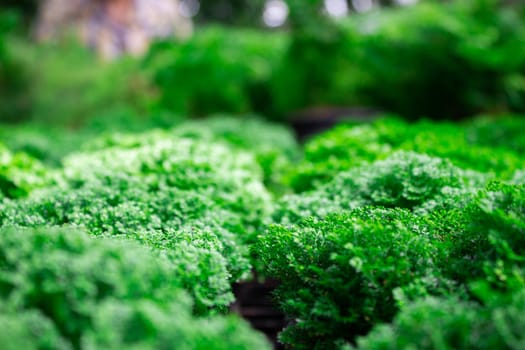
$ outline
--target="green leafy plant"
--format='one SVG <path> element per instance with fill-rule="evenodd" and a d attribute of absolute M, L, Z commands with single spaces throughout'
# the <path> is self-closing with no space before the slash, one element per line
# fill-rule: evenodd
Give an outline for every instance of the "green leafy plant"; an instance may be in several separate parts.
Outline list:
<path fill-rule="evenodd" d="M 514 183 L 493 182 L 486 185 L 486 175 L 453 166 L 448 160 L 411 153 L 401 152 L 385 159 L 338 174 L 333 181 L 315 190 L 282 198 L 282 204 L 273 217 L 283 224 L 271 226 L 254 250 L 262 256 L 267 274 L 282 281 L 276 297 L 282 308 L 294 321 L 282 334 L 282 340 L 298 348 L 329 349 L 354 343 L 357 336 L 364 335 L 376 324 L 393 317 L 401 309 L 393 325 L 377 327 L 368 337 L 358 340 L 358 349 L 433 348 L 439 344 L 444 348 L 519 348 L 523 342 L 519 331 L 521 323 L 513 321 L 521 312 L 525 275 L 523 266 L 524 208 L 525 188 L 516 174 Z M 397 256 L 405 243 L 416 244 Z M 479 338 L 486 331 L 487 343 Z M 440 296 L 440 299 L 427 298 L 428 294 Z M 415 263 L 409 256 L 422 258 Z M 407 272 L 412 277 L 405 281 Z"/>
<path fill-rule="evenodd" d="M 300 152 L 299 147 L 291 131 L 283 125 L 269 122 L 255 116 L 248 116 L 214 115 L 205 119 L 184 121 L 173 128 L 163 131 L 158 130 L 142 134 L 110 133 L 89 141 L 83 148 L 89 150 L 101 149 L 111 147 L 134 148 L 143 144 L 152 143 L 156 139 L 173 137 L 195 139 L 203 142 L 222 143 L 245 152 L 253 153 L 257 162 L 263 170 L 264 182 L 270 189 L 278 190 L 282 185 L 284 173 L 299 156 Z"/>
<path fill-rule="evenodd" d="M 267 273 L 281 280 L 281 284 L 277 292 L 277 297 L 283 310 L 296 321 L 283 332 L 280 340 L 299 349 L 332 349 L 338 342 L 351 340 L 357 335 L 364 334 L 377 322 L 390 320 L 397 311 L 396 295 L 403 289 L 406 299 L 448 289 L 447 282 L 441 278 L 437 268 L 438 246 L 428 227 L 416 216 L 405 210 L 396 209 L 364 208 L 349 212 L 329 215 L 323 219 L 311 218 L 292 226 L 279 225 L 271 226 L 255 247 L 265 265 Z"/>
<path fill-rule="evenodd" d="M 7 226 L 70 225 L 81 226 L 94 235 L 122 237 L 138 241 L 162 251 L 169 256 L 180 271 L 184 286 L 195 298 L 195 309 L 199 314 L 223 309 L 233 301 L 231 283 L 247 276 L 250 266 L 246 244 L 252 242 L 270 213 L 271 207 L 270 197 L 262 184 L 262 173 L 255 160 L 250 154 L 219 144 L 170 136 L 155 139 L 145 136 L 129 147 L 111 147 L 68 157 L 55 186 L 43 189 L 25 200 L 4 202 L 0 215 L 0 225 Z"/>
<path fill-rule="evenodd" d="M 356 347 L 347 346 L 343 349 L 410 349 L 520 349 L 525 343 L 521 330 L 524 326 L 521 315 L 525 307 L 525 295 L 522 291 L 512 296 L 510 302 L 502 300 L 488 307 L 483 307 L 476 303 L 461 301 L 454 297 L 445 299 L 427 298 L 417 301 L 403 309 L 396 317 L 391 325 L 379 325 L 366 337 L 358 339 Z"/>
<path fill-rule="evenodd" d="M 159 106 L 187 116 L 201 116 L 213 113 L 244 113 L 256 110 L 260 112 L 268 111 L 269 92 L 268 83 L 272 69 L 284 49 L 285 37 L 278 33 L 265 33 L 252 30 L 230 29 L 223 29 L 219 27 L 210 27 L 197 32 L 194 37 L 183 43 L 164 42 L 153 47 L 145 64 L 154 73 L 154 81 L 160 92 Z"/>
<path fill-rule="evenodd" d="M 23 153 L 12 153 L 0 143 L 0 197 L 14 198 L 25 197 L 34 189 L 50 185 L 52 181 L 47 169 L 37 160 Z"/>
<path fill-rule="evenodd" d="M 463 215 L 461 224 L 464 228 L 454 235 L 450 251 L 449 266 L 451 275 L 456 279 L 463 281 L 473 281 L 480 279 L 492 287 L 499 288 L 504 291 L 524 288 L 525 267 L 523 263 L 523 257 L 525 253 L 522 248 L 524 245 L 522 241 L 525 233 L 525 186 L 499 183 L 493 183 L 488 185 L 486 190 L 480 192 L 473 202 L 467 207 Z"/>
<path fill-rule="evenodd" d="M 370 75 L 361 86 L 364 100 L 412 118 L 424 116 L 436 118 L 460 118 L 480 111 L 521 107 L 515 104 L 515 98 L 509 95 L 508 91 L 519 91 L 520 87 L 509 88 L 508 84 L 523 68 L 525 55 L 519 44 L 519 35 L 524 29 L 515 10 L 502 7 L 497 2 L 473 1 L 468 3 L 434 4 L 430 3 L 396 11 L 384 11 L 382 15 L 359 18 L 352 28 L 361 28 L 366 33 L 361 36 L 361 57 Z M 404 95 L 398 91 L 410 91 L 413 93 Z"/>
<path fill-rule="evenodd" d="M 342 124 L 309 140 L 304 147 L 304 159 L 298 164 L 289 170 L 285 179 L 296 192 L 301 192 L 309 190 L 329 181 L 338 173 L 385 157 L 392 152 L 392 146 L 380 138 L 381 134 L 370 125 L 350 125 Z"/>
<path fill-rule="evenodd" d="M 525 162 L 518 152 L 523 142 L 518 131 L 523 123 L 519 117 L 509 118 L 475 119 L 462 125 L 444 122 L 421 121 L 410 124 L 400 119 L 391 117 L 377 120 L 371 124 L 365 125 L 342 124 L 316 137 L 306 143 L 304 158 L 297 167 L 290 170 L 285 178 L 291 187 L 298 192 L 309 190 L 330 181 L 337 173 L 377 160 L 385 158 L 398 150 L 411 151 L 447 159 L 458 167 L 491 174 L 499 178 L 510 178 L 516 170 L 525 167 Z M 488 135 L 488 128 L 496 129 L 498 134 Z"/>
<path fill-rule="evenodd" d="M 409 209 L 417 211 L 425 211 L 437 207 L 457 206 L 467 202 L 469 198 L 475 195 L 476 191 L 485 182 L 485 176 L 479 173 L 465 171 L 452 165 L 448 160 L 410 152 L 398 152 L 385 159 L 340 173 L 330 182 L 312 191 L 283 197 L 280 202 L 281 204 L 274 213 L 274 219 L 278 222 L 288 223 L 297 221 L 304 217 L 311 216 L 322 217 L 330 213 L 370 205 Z"/>
<path fill-rule="evenodd" d="M 249 229 L 254 230 L 261 224 L 271 209 L 270 196 L 262 184 L 263 177 L 262 172 L 251 153 L 233 149 L 223 144 L 212 143 L 184 138 L 167 137 L 133 148 L 121 148 L 117 147 L 91 152 L 74 154 L 66 159 L 63 174 L 68 187 L 79 188 L 84 184 L 104 182 L 118 174 L 125 174 L 140 179 L 154 192 L 167 188 L 175 188 L 181 190 L 193 190 L 209 197 L 222 208 L 238 213 Z"/>
<path fill-rule="evenodd" d="M 505 6 L 499 1 L 479 1 L 442 3 L 428 2 L 409 7 L 384 9 L 367 14 L 351 16 L 337 23 L 330 21 L 319 13 L 320 1 L 295 1 L 289 0 L 291 19 L 297 24 L 292 35 L 292 41 L 273 79 L 272 97 L 279 115 L 284 116 L 292 111 L 314 106 L 366 105 L 401 114 L 406 118 L 458 119 L 484 111 L 507 110 L 523 111 L 524 89 L 523 72 L 525 57 L 521 38 L 525 29 L 519 9 Z"/>
<path fill-rule="evenodd" d="M 240 321 L 218 317 L 198 319 L 191 316 L 191 304 L 181 289 L 182 285 L 180 277 L 186 272 L 179 269 L 166 257 L 136 243 L 105 239 L 90 238 L 87 234 L 69 229 L 21 229 L 12 228 L 0 230 L 0 292 L 3 312 L 0 320 L 16 331 L 11 334 L 9 328 L 0 330 L 0 340 L 10 334 L 9 344 L 28 344 L 29 348 L 41 349 L 66 348 L 84 349 L 134 347 L 145 349 L 180 348 L 185 349 L 226 349 L 230 343 L 235 349 L 266 348 L 266 342 Z M 231 337 L 238 332 L 239 338 Z"/>

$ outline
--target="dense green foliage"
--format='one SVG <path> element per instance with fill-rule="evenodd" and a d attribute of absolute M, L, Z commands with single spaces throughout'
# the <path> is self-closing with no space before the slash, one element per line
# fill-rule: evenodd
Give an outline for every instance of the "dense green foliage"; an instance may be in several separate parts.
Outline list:
<path fill-rule="evenodd" d="M 421 121 L 410 124 L 396 118 L 382 118 L 366 125 L 343 124 L 308 141 L 305 147 L 304 160 L 287 175 L 288 182 L 297 192 L 308 190 L 331 180 L 335 174 L 372 161 L 383 159 L 400 150 L 412 151 L 448 159 L 456 166 L 466 169 L 489 173 L 501 178 L 511 178 L 516 170 L 525 168 L 525 162 L 521 156 L 521 151 L 525 145 L 521 130 L 525 129 L 525 122 L 518 116 L 507 116 L 495 120 L 487 119 L 477 119 L 460 124 Z"/>
<path fill-rule="evenodd" d="M 48 185 L 52 182 L 45 167 L 37 160 L 23 153 L 12 153 L 4 146 L 0 142 L 0 200 L 4 197 L 13 198 L 23 197 L 36 188 Z"/>
<path fill-rule="evenodd" d="M 411 119 L 426 117 L 437 119 L 455 119 L 481 112 L 525 110 L 525 85 L 523 77 L 525 66 L 523 6 L 511 7 L 502 6 L 499 1 L 424 2 L 415 6 L 399 8 L 395 7 L 334 21 L 319 10 L 323 2 L 318 0 L 304 1 L 288 0 L 290 11 L 290 31 L 268 31 L 214 26 L 199 28 L 193 37 L 184 42 L 166 41 L 154 44 L 146 59 L 122 58 L 115 64 L 102 64 L 92 54 L 70 42 L 32 46 L 8 33 L 0 36 L 0 98 L 2 102 L 1 120 L 19 120 L 27 118 L 63 123 L 75 127 L 86 124 L 92 116 L 131 113 L 138 119 L 153 106 L 156 112 L 168 110 L 183 116 L 203 116 L 213 113 L 241 113 L 254 112 L 283 120 L 290 112 L 307 107 L 333 105 L 366 105 L 397 113 Z M 11 27 L 9 18 L 0 15 L 0 27 Z M 64 71 L 63 66 L 76 68 Z"/>
<path fill-rule="evenodd" d="M 458 218 L 463 221 L 464 229 L 455 233 L 450 250 L 449 266 L 451 275 L 456 279 L 463 281 L 470 279 L 482 278 L 491 287 L 504 290 L 523 289 L 525 285 L 523 278 L 525 265 L 523 264 L 525 253 L 524 249 L 525 229 L 525 185 L 510 185 L 498 183 L 492 183 L 483 191 L 472 202 Z M 452 219 L 449 224 L 457 225 Z"/>
<path fill-rule="evenodd" d="M 330 215 L 321 221 L 311 219 L 292 227 L 279 225 L 271 227 L 258 246 L 269 274 L 283 278 L 278 297 L 286 313 L 297 316 L 296 323 L 284 332 L 282 340 L 302 349 L 329 349 L 339 337 L 347 339 L 368 331 L 373 324 L 390 319 L 396 313 L 396 303 L 393 291 L 402 286 L 411 297 L 421 295 L 447 287 L 445 282 L 436 279 L 437 247 L 431 243 L 438 237 L 432 237 L 430 230 L 418 217 L 404 210 L 394 209 L 364 208 L 345 214 Z"/>
<path fill-rule="evenodd" d="M 422 299 L 408 306 L 397 315 L 392 325 L 384 325 L 376 327 L 367 337 L 358 339 L 358 349 L 382 350 L 395 349 L 480 349 L 521 349 L 525 343 L 522 331 L 524 327 L 522 315 L 525 309 L 525 294 L 521 292 L 512 296 L 510 301 L 499 301 L 484 309 L 475 303 L 461 301 L 453 297 L 445 299 L 431 298 Z"/>
<path fill-rule="evenodd" d="M 94 138 L 96 134 L 85 130 L 81 132 L 77 132 L 59 127 L 46 127 L 41 124 L 25 123 L 20 125 L 0 124 L 0 138 L 7 148 L 13 153 L 24 153 L 38 160 L 47 166 L 54 167 L 58 166 L 66 155 L 79 149 L 83 143 Z"/>
<path fill-rule="evenodd" d="M 93 53 L 75 43 L 41 45 L 36 48 L 19 45 L 27 66 L 31 69 L 31 83 L 35 91 L 31 103 L 32 109 L 30 117 L 41 123 L 52 123 L 58 125 L 65 125 L 74 128 L 86 125 L 93 117 L 117 119 L 123 113 L 131 114 L 140 123 L 140 117 L 136 115 L 144 112 L 156 95 L 146 71 L 139 68 L 139 63 L 134 59 L 126 57 L 119 60 L 117 64 L 109 64 L 99 61 Z M 65 71 L 64 67 L 76 67 Z"/>
<path fill-rule="evenodd" d="M 305 160 L 294 172 L 295 179 L 310 180 L 317 169 L 315 188 L 281 197 L 273 215 L 274 222 L 253 249 L 265 266 L 265 273 L 281 280 L 276 296 L 281 308 L 294 320 L 282 333 L 281 340 L 297 349 L 328 349 L 352 346 L 367 349 L 421 348 L 426 349 L 476 348 L 520 348 L 522 323 L 513 321 L 523 310 L 522 298 L 525 278 L 523 251 L 525 232 L 525 188 L 523 182 L 523 156 L 512 149 L 521 147 L 521 134 L 504 125 L 521 125 L 516 119 L 474 120 L 463 125 L 423 122 L 410 124 L 394 119 L 382 119 L 368 125 L 342 125 L 311 140 L 305 147 Z M 394 320 L 394 324 L 375 329 L 375 325 Z M 494 128 L 495 134 L 485 139 L 488 127 Z M 479 336 L 487 331 L 488 345 Z M 370 337 L 355 341 L 372 330 Z"/>
<path fill-rule="evenodd" d="M 11 227 L 4 235 L 9 244 L 4 251 L 16 250 L 12 258 L 20 264 L 16 271 L 9 272 L 6 265 L 0 261 L 1 271 L 9 274 L 6 280 L 28 283 L 41 283 L 30 270 L 22 280 L 28 253 L 36 248 L 22 241 L 18 232 L 33 232 L 42 241 L 60 231 L 50 227 L 80 227 L 98 238 L 93 244 L 83 235 L 82 257 L 60 253 L 70 248 L 60 245 L 37 249 L 51 265 L 42 264 L 42 273 L 49 278 L 43 284 L 61 283 L 62 293 L 71 294 L 50 312 L 41 300 L 50 299 L 46 290 L 30 292 L 37 287 L 21 285 L 20 292 L 32 295 L 13 294 L 13 300 L 38 298 L 38 305 L 24 305 L 28 317 L 17 304 L 6 301 L 6 332 L 21 333 L 13 344 L 24 344 L 31 348 L 67 348 L 71 345 L 85 349 L 135 347 L 143 349 L 169 348 L 194 349 L 266 348 L 263 340 L 235 318 L 208 316 L 226 311 L 233 299 L 231 283 L 247 277 L 251 267 L 248 247 L 268 219 L 272 209 L 271 195 L 264 186 L 264 178 L 277 183 L 279 171 L 297 155 L 298 148 L 289 131 L 280 126 L 253 119 L 243 120 L 217 116 L 207 121 L 187 121 L 174 129 L 156 130 L 140 134 L 107 133 L 80 144 L 67 145 L 54 164 L 60 167 L 46 169 L 37 161 L 22 153 L 14 154 L 3 148 L 2 175 L 16 186 L 0 204 L 0 226 Z M 105 280 L 96 283 L 97 287 L 81 284 L 93 277 L 88 273 L 96 266 L 102 273 L 115 270 L 98 259 L 97 250 L 107 247 L 109 257 L 129 251 L 122 261 L 123 266 L 135 260 L 147 271 L 152 268 L 144 254 L 169 267 L 169 274 L 158 278 L 176 289 L 177 294 L 188 293 L 191 303 L 168 299 L 152 300 L 160 292 L 146 286 L 147 297 L 127 302 L 127 294 L 108 295 L 106 300 L 92 294 L 94 289 L 105 288 Z M 35 129 L 10 127 L 16 133 L 33 132 L 45 141 L 41 154 L 46 157 L 46 147 L 58 147 L 65 140 L 71 139 L 80 142 L 95 133 L 87 129 L 85 134 L 67 136 L 57 128 L 50 136 Z M 131 283 L 129 294 L 142 277 L 125 279 L 129 272 L 123 271 L 110 289 L 121 290 L 120 283 Z M 73 281 L 61 279 L 61 273 L 78 280 L 80 291 L 66 289 Z M 61 265 L 71 260 L 71 271 L 67 274 Z M 77 307 L 83 311 L 77 325 L 67 320 L 76 321 Z M 37 231 L 25 231 L 22 226 L 37 227 Z M 6 286 L 6 293 L 13 293 L 18 288 Z M 202 320 L 191 315 L 206 316 Z M 55 275 L 44 274 L 51 269 Z M 127 241 L 137 242 L 128 247 Z M 6 137 L 11 144 L 16 140 Z M 42 326 L 34 326 L 41 320 Z"/>
<path fill-rule="evenodd" d="M 182 138 L 158 138 L 134 148 L 123 148 L 115 147 L 87 153 L 73 154 L 64 161 L 64 179 L 72 188 L 80 188 L 85 184 L 105 182 L 116 176 L 124 175 L 139 179 L 154 192 L 168 189 L 193 190 L 203 194 L 222 207 L 241 214 L 241 219 L 250 229 L 255 228 L 269 211 L 269 196 L 262 183 L 262 171 L 250 153 L 235 150 L 220 144 Z"/>
<path fill-rule="evenodd" d="M 356 24 L 364 34 L 361 55 L 365 62 L 371 62 L 367 67 L 367 72 L 372 78 L 359 87 L 370 102 L 401 114 L 414 117 L 426 116 L 438 118 L 456 118 L 482 110 L 504 108 L 523 109 L 523 85 L 522 74 L 525 62 L 525 53 L 521 44 L 524 27 L 516 9 L 499 8 L 498 1 L 457 1 L 444 6 L 437 4 L 422 4 L 407 11 L 398 11 L 387 14 L 370 27 L 370 18 L 360 18 Z M 379 86 L 371 82 L 379 77 L 382 82 Z"/>
<path fill-rule="evenodd" d="M 109 117 L 116 119 L 123 114 L 130 114 L 135 123 L 140 123 L 142 118 L 141 114 L 152 104 L 157 95 L 148 71 L 141 66 L 139 59 L 128 57 L 119 58 L 117 65 L 102 62 L 91 52 L 73 40 L 35 45 L 16 32 L 3 27 L 4 17 L 0 11 L 0 121 L 10 123 L 31 120 L 38 122 L 40 126 L 65 126 L 76 129 L 90 123 L 92 118 L 105 119 Z"/>
<path fill-rule="evenodd" d="M 344 211 L 347 199 L 360 197 L 359 189 L 349 184 L 347 197 L 340 198 L 339 206 L 330 203 L 330 192 L 319 192 L 317 197 L 302 214 L 313 217 L 291 224 L 271 226 L 256 247 L 266 266 L 267 274 L 281 278 L 282 283 L 278 291 L 278 299 L 284 311 L 293 316 L 296 322 L 285 330 L 281 339 L 297 348 L 329 349 L 346 341 L 354 341 L 356 335 L 366 334 L 375 323 L 390 320 L 398 310 L 419 297 L 454 294 L 461 299 L 481 300 L 486 304 L 478 312 L 484 315 L 488 304 L 504 295 L 523 292 L 525 277 L 522 252 L 525 222 L 524 210 L 525 186 L 493 183 L 474 196 L 471 191 L 442 198 L 426 197 L 435 192 L 428 178 L 422 182 L 430 185 L 423 190 L 417 187 L 397 188 L 401 196 L 388 191 L 388 187 L 375 182 L 369 193 L 380 195 L 355 205 L 388 205 L 396 209 L 383 209 L 379 206 Z M 477 315 L 472 309 L 473 316 L 463 315 L 461 309 L 448 320 L 440 320 L 440 314 L 427 320 L 429 329 L 445 322 L 460 322 L 465 317 L 470 320 Z M 464 327 L 487 327 L 498 343 L 504 342 L 493 328 L 499 326 L 496 320 L 489 318 Z M 415 210 L 412 214 L 399 208 L 413 208 L 424 199 L 428 201 L 423 210 Z M 420 315 L 433 312 L 433 303 L 418 308 Z M 419 339 L 400 336 L 399 341 L 407 341 L 418 349 Z M 417 328 L 418 317 L 405 327 L 417 327 L 416 333 L 426 328 Z M 397 334 L 393 332 L 389 341 L 395 344 Z M 493 306 L 505 310 L 505 302 Z M 419 183 L 402 174 L 413 185 Z M 336 198 L 340 192 L 334 191 L 331 196 Z M 483 348 L 481 342 L 474 348 Z M 413 168 L 416 174 L 422 169 Z M 365 179 L 371 176 L 365 173 Z"/>
<path fill-rule="evenodd" d="M 179 123 L 175 128 L 164 131 L 155 131 L 146 136 L 133 134 L 113 133 L 96 138 L 84 145 L 84 149 L 100 149 L 115 146 L 130 148 L 159 138 L 180 137 L 194 139 L 214 143 L 224 143 L 233 148 L 254 153 L 256 159 L 263 171 L 265 183 L 273 189 L 282 183 L 282 179 L 291 162 L 299 157 L 299 147 L 290 130 L 282 125 L 266 122 L 254 116 L 236 117 L 225 115 L 219 115 L 200 120 L 191 120 Z"/>
<path fill-rule="evenodd" d="M 520 9 L 502 7 L 499 1 L 483 1 L 426 2 L 407 8 L 387 9 L 349 18 L 336 24 L 322 24 L 323 31 L 316 30 L 322 19 L 305 10 L 304 2 L 290 0 L 299 22 L 306 22 L 310 30 L 294 33 L 291 44 L 273 81 L 273 102 L 280 113 L 314 105 L 372 105 L 410 118 L 429 117 L 438 119 L 463 117 L 480 111 L 509 109 L 524 111 L 524 81 L 525 53 L 522 40 L 525 29 Z M 316 17 L 317 21 L 308 21 L 308 17 Z"/>
<path fill-rule="evenodd" d="M 280 196 L 286 189 L 284 174 L 290 174 L 300 150 L 286 128 L 259 120 L 217 116 L 206 120 L 183 121 L 171 128 L 134 133 L 105 133 L 73 147 L 50 169 L 33 160 L 29 163 L 5 162 L 6 174 L 25 174 L 35 182 L 14 183 L 25 191 L 5 197 L 0 205 L 0 223 L 7 241 L 13 252 L 12 266 L 42 266 L 43 271 L 55 271 L 44 285 L 54 286 L 63 274 L 73 279 L 63 283 L 84 288 L 59 302 L 55 312 L 38 303 L 39 298 L 49 299 L 46 289 L 31 285 L 40 280 L 26 270 L 2 268 L 6 293 L 2 300 L 5 328 L 36 348 L 76 347 L 85 349 L 130 347 L 159 348 L 173 344 L 190 349 L 258 346 L 259 339 L 235 320 L 218 316 L 233 300 L 231 284 L 247 276 L 254 266 L 261 274 L 282 280 L 275 299 L 292 321 L 280 339 L 298 349 L 325 349 L 372 344 L 427 344 L 425 328 L 408 340 L 402 340 L 416 310 L 424 316 L 428 329 L 442 322 L 459 322 L 462 330 L 486 329 L 495 345 L 502 341 L 499 319 L 492 314 L 513 315 L 521 310 L 518 297 L 524 288 L 523 242 L 524 216 L 523 158 L 518 152 L 522 143 L 518 119 L 478 119 L 462 124 L 420 122 L 412 125 L 397 119 L 382 119 L 367 125 L 342 125 L 308 142 L 303 160 L 293 173 L 297 178 L 309 178 L 304 163 L 325 172 L 310 189 Z M 97 274 L 81 277 L 94 265 L 109 264 L 95 251 L 127 252 L 140 263 L 142 273 L 155 273 L 146 261 L 164 265 L 170 275 L 161 278 L 181 299 L 161 299 L 162 293 L 146 286 L 141 297 L 114 286 L 121 293 L 101 298 L 80 292 L 92 288 L 77 281 L 97 281 Z M 70 256 L 66 245 L 38 249 L 46 263 L 22 264 L 34 249 L 17 232 L 31 232 L 40 237 L 78 234 L 69 230 L 56 232 L 56 227 L 82 227 L 85 257 Z M 139 277 L 114 277 L 114 284 L 148 282 L 148 275 Z M 443 333 L 443 338 L 477 347 L 476 340 Z M 502 136 L 484 137 L 490 128 L 498 129 Z M 444 314 L 435 310 L 446 309 L 457 299 L 457 307 Z M 83 261 L 79 268 L 75 262 L 65 268 L 62 261 Z M 115 268 L 101 268 L 101 276 Z M 41 227 L 32 232 L 21 227 Z M 464 148 L 471 144 L 479 153 Z M 125 253 L 107 253 L 111 258 Z M 335 166 L 322 168 L 329 161 Z"/>
<path fill-rule="evenodd" d="M 29 199 L 4 202 L 0 215 L 0 224 L 26 226 L 71 224 L 84 227 L 91 233 L 97 235 L 122 236 L 139 241 L 162 250 L 171 255 L 174 261 L 184 273 L 185 286 L 195 298 L 195 307 L 198 312 L 206 312 L 211 307 L 225 308 L 233 299 L 229 284 L 245 276 L 249 269 L 245 243 L 251 241 L 270 211 L 270 197 L 262 183 L 262 174 L 254 159 L 249 154 L 235 151 L 222 145 L 185 139 L 168 138 L 152 140 L 143 144 L 128 148 L 111 147 L 90 153 L 76 154 L 66 159 L 64 169 L 57 178 L 58 185 L 34 193 Z"/>
<path fill-rule="evenodd" d="M 272 105 L 267 103 L 270 97 L 268 83 L 274 67 L 284 49 L 286 37 L 278 33 L 267 33 L 250 30 L 228 30 L 217 27 L 203 29 L 187 42 L 179 43 L 161 43 L 153 47 L 145 64 L 154 72 L 154 81 L 160 92 L 160 106 L 184 115 L 199 116 L 220 112 L 237 113 L 244 113 L 252 111 L 265 112 Z"/>
<path fill-rule="evenodd" d="M 525 111 L 524 6 L 506 7 L 498 0 L 427 2 L 412 7 L 376 11 L 335 21 L 319 10 L 321 0 L 287 0 L 291 11 L 286 32 L 217 27 L 201 28 L 186 42 L 157 42 L 145 58 L 122 57 L 110 64 L 70 41 L 31 45 L 17 33 L 17 15 L 0 13 L 0 342 L 5 349 L 267 349 L 265 339 L 233 314 L 233 284 L 254 276 L 280 280 L 274 299 L 290 320 L 279 339 L 292 349 L 524 349 L 525 273 L 525 118 L 521 115 L 491 115 L 499 111 Z M 270 118 L 282 118 L 295 109 L 333 105 L 372 105 L 402 116 L 378 118 L 365 124 L 345 123 L 312 138 L 301 148 L 288 128 L 248 114 L 256 111 Z M 460 122 L 406 121 L 422 116 L 440 119 L 464 118 L 481 110 L 488 115 Z"/>
<path fill-rule="evenodd" d="M 467 127 L 466 134 L 469 144 L 476 144 L 491 147 L 502 148 L 514 151 L 522 155 L 525 150 L 525 136 L 522 131 L 525 123 L 520 117 L 505 116 L 497 118 L 492 118 L 487 116 L 474 119 Z"/>
<path fill-rule="evenodd" d="M 450 205 L 458 205 L 457 200 L 462 201 L 466 200 L 485 179 L 484 174 L 464 170 L 452 165 L 448 160 L 410 152 L 398 152 L 386 159 L 338 173 L 332 181 L 314 190 L 298 194 L 289 195 L 282 198 L 280 207 L 274 212 L 274 218 L 277 222 L 290 223 L 296 222 L 306 216 L 322 217 L 329 213 L 370 205 L 426 211 L 438 207 L 446 207 Z"/>
<path fill-rule="evenodd" d="M 140 245 L 129 242 L 104 239 L 93 239 L 84 233 L 68 229 L 43 229 L 27 230 L 10 228 L 0 231 L 0 289 L 3 327 L 0 333 L 0 339 L 9 339 L 8 344 L 37 349 L 78 348 L 86 349 L 131 347 L 145 349 L 179 348 L 188 349 L 226 349 L 229 345 L 239 349 L 249 349 L 255 346 L 265 348 L 264 341 L 257 335 L 249 333 L 245 325 L 231 319 L 216 317 L 208 319 L 196 319 L 191 316 L 191 305 L 181 290 L 181 280 L 186 271 L 180 269 L 167 257 Z M 231 340 L 231 334 L 237 332 L 238 336 Z"/>

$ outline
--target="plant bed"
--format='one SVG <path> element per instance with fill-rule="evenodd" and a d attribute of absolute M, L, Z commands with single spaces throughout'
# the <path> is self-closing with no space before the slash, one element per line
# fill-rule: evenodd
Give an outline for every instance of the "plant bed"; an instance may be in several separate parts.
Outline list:
<path fill-rule="evenodd" d="M 183 123 L 175 129 L 131 135 L 113 134 L 94 140 L 82 150 L 63 158 L 60 168 L 52 169 L 5 147 L 0 172 L 8 186 L 0 187 L 0 345 L 12 339 L 18 348 L 67 348 L 67 344 L 83 350 L 133 348 L 149 350 L 172 348 L 187 350 L 260 349 L 273 348 L 308 349 L 438 349 L 467 349 L 504 348 L 505 341 L 522 342 L 523 327 L 519 320 L 525 309 L 525 242 L 525 166 L 522 118 L 477 119 L 465 124 L 429 122 L 408 123 L 398 119 L 378 119 L 366 124 L 344 123 L 306 142 L 302 154 L 285 128 L 261 121 L 238 121 L 220 116 L 210 120 Z M 489 347 L 482 347 L 477 331 L 490 338 Z M 270 192 L 269 183 L 288 187 L 282 192 Z M 264 137 L 253 138 L 254 130 L 264 129 Z M 55 347 L 37 346 L 42 339 Z M 268 278 L 261 283 L 258 273 Z"/>

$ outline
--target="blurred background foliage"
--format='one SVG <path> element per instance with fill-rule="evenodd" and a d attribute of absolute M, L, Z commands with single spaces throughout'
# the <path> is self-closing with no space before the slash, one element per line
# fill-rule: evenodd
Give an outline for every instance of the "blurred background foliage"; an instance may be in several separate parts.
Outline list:
<path fill-rule="evenodd" d="M 316 107 L 366 106 L 401 115 L 406 118 L 458 119 L 482 113 L 523 112 L 525 108 L 525 35 L 524 6 L 520 1 L 487 0 L 462 1 L 402 0 L 383 1 L 361 0 L 270 0 L 266 1 L 226 0 L 181 0 L 181 13 L 192 17 L 196 27 L 192 37 L 184 41 L 170 40 L 154 43 L 145 57 L 122 57 L 112 62 L 103 62 L 72 38 L 50 43 L 35 43 L 31 38 L 32 19 L 36 10 L 35 1 L 4 1 L 0 8 L 0 121 L 9 123 L 27 121 L 63 126 L 73 129 L 99 123 L 118 124 L 126 128 L 152 123 L 159 126 L 175 123 L 182 118 L 203 116 L 215 113 L 245 114 L 253 113 L 284 121 L 295 111 Z"/>

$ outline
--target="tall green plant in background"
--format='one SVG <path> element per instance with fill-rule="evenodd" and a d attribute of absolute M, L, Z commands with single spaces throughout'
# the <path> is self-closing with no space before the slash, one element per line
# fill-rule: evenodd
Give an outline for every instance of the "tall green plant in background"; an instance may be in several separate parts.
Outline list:
<path fill-rule="evenodd" d="M 333 90 L 332 84 L 335 74 L 340 74 L 345 58 L 340 54 L 345 43 L 345 39 L 341 30 L 334 21 L 322 12 L 323 1 L 317 0 L 300 1 L 296 0 L 287 0 L 290 11 L 289 19 L 291 31 L 291 41 L 285 54 L 277 68 L 272 80 L 272 97 L 274 105 L 274 115 L 282 118 L 287 113 L 318 101 L 327 99 L 326 93 Z"/>
<path fill-rule="evenodd" d="M 523 40 L 525 29 L 521 13 L 522 6 L 508 7 L 499 1 L 476 0 L 453 2 L 422 2 L 414 6 L 399 8 L 386 8 L 365 14 L 353 15 L 338 21 L 331 20 L 319 11 L 319 1 L 301 2 L 289 1 L 292 33 L 292 42 L 273 79 L 273 99 L 278 116 L 300 108 L 323 105 L 369 105 L 400 114 L 407 118 L 431 117 L 437 119 L 457 119 L 483 111 L 524 110 L 525 83 L 524 79 L 525 55 Z"/>
<path fill-rule="evenodd" d="M 139 67 L 139 61 L 131 57 L 123 57 L 117 61 L 108 63 L 102 62 L 91 52 L 73 41 L 22 48 L 26 57 L 30 60 L 29 64 L 33 69 L 32 82 L 37 90 L 33 103 L 32 118 L 39 122 L 50 122 L 56 125 L 64 125 L 74 128 L 81 127 L 89 123 L 92 119 L 103 115 L 107 118 L 118 119 L 119 115 L 126 113 L 132 117 L 145 113 L 154 97 L 155 93 L 146 72 Z M 73 67 L 69 70 L 64 69 L 65 66 Z"/>
<path fill-rule="evenodd" d="M 266 112 L 270 110 L 271 104 L 268 82 L 275 65 L 285 48 L 287 38 L 281 33 L 266 33 L 249 29 L 227 29 L 216 26 L 207 28 L 201 28 L 192 38 L 185 42 L 163 42 L 153 47 L 146 59 L 146 65 L 153 73 L 154 82 L 159 91 L 158 106 L 188 116 L 204 116 L 211 113 L 244 113 L 252 111 Z"/>
<path fill-rule="evenodd" d="M 502 7 L 496 2 L 475 1 L 444 4 L 421 4 L 412 8 L 380 13 L 349 21 L 346 28 L 353 31 L 356 27 L 361 31 L 359 49 L 362 56 L 356 63 L 370 75 L 360 83 L 360 95 L 363 100 L 412 118 L 424 116 L 436 118 L 459 118 L 484 110 L 522 109 L 523 70 L 525 66 L 525 53 L 522 40 L 525 29 L 516 11 Z"/>

